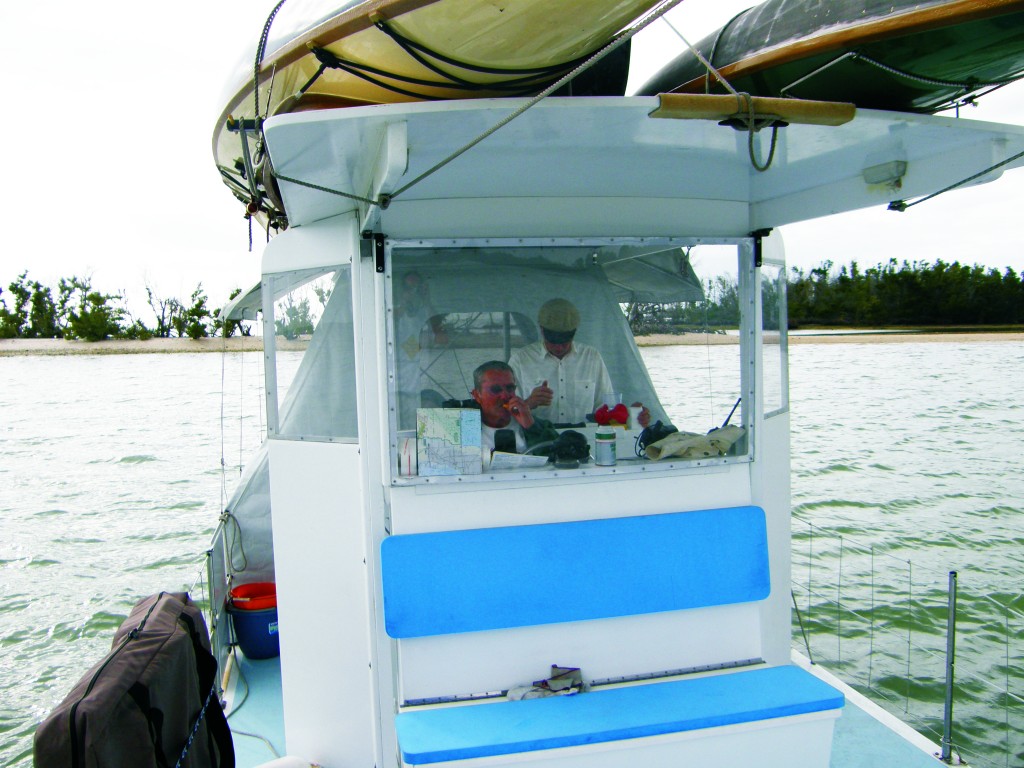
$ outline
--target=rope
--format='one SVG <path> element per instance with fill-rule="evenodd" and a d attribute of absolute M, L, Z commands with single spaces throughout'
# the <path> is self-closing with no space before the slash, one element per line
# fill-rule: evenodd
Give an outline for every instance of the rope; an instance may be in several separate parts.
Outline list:
<path fill-rule="evenodd" d="M 855 52 L 851 52 L 845 56 L 863 61 L 896 76 L 919 83 L 940 87 L 958 88 L 966 92 L 974 89 L 1005 85 L 1015 81 L 1021 79 L 1024 75 L 1018 75 L 1006 79 L 983 83 L 969 80 L 964 82 L 947 81 L 925 77 L 901 70 L 873 59 L 868 56 Z"/>
<path fill-rule="evenodd" d="M 707 70 L 734 96 L 740 96 L 737 92 L 726 79 L 696 47 L 692 45 L 682 33 L 666 18 L 662 19 L 670 28 L 682 41 Z M 718 41 L 716 40 L 715 47 L 717 48 Z"/>
<path fill-rule="evenodd" d="M 196 719 L 195 723 L 179 758 L 176 763 L 175 768 L 181 768 L 188 752 L 192 744 L 206 713 L 208 707 L 214 696 L 216 688 L 216 680 L 211 688 L 201 709 Z"/>
<path fill-rule="evenodd" d="M 1022 151 L 973 175 L 935 192 L 911 203 L 901 200 L 893 201 L 888 205 L 888 210 L 903 212 L 909 208 L 934 198 L 944 193 L 952 190 L 971 182 L 1015 161 L 1024 157 L 1024 151 Z"/>
<path fill-rule="evenodd" d="M 748 116 L 747 124 L 748 136 L 748 153 L 752 166 L 759 172 L 764 172 L 769 169 L 773 161 L 777 145 L 778 121 L 772 121 L 772 133 L 768 160 L 762 166 L 757 159 L 754 144 L 754 139 L 756 131 L 755 116 L 752 97 L 747 93 L 737 94 L 738 101 L 746 101 Z"/>
<path fill-rule="evenodd" d="M 349 193 L 337 190 L 279 174 L 271 168 L 271 172 L 275 178 L 315 190 L 328 193 L 358 201 L 367 203 L 371 205 L 377 204 L 378 201 L 362 196 Z"/>
<path fill-rule="evenodd" d="M 428 87 L 446 89 L 459 88 L 463 90 L 484 91 L 510 91 L 518 95 L 524 95 L 533 91 L 538 83 L 533 82 L 538 76 L 532 76 L 502 83 L 487 83 L 479 84 L 461 80 L 438 70 L 441 75 L 449 78 L 448 82 L 430 80 L 397 74 L 368 65 L 340 58 L 326 49 L 316 48 L 311 51 L 321 63 L 321 68 L 316 77 L 326 68 L 339 69 L 384 89 L 422 100 L 440 100 L 447 97 L 407 90 L 371 76 L 376 75 L 406 83 Z M 312 81 L 303 88 L 308 89 Z"/>
<path fill-rule="evenodd" d="M 371 76 L 375 74 L 388 79 L 428 87 L 481 91 L 502 91 L 519 96 L 530 94 L 544 82 L 582 61 L 583 57 L 547 67 L 517 69 L 485 67 L 448 57 L 395 31 L 382 21 L 375 21 L 375 27 L 393 39 L 397 45 L 403 49 L 407 55 L 426 69 L 446 78 L 444 82 L 432 81 L 399 74 L 348 59 L 344 59 L 323 48 L 315 48 L 310 50 L 321 63 L 320 67 L 298 91 L 303 95 L 315 83 L 327 68 L 339 69 L 383 89 L 422 100 L 439 100 L 445 97 L 404 89 Z M 476 83 L 446 71 L 424 57 L 426 56 L 467 71 L 489 74 L 519 75 L 515 78 L 491 83 Z"/>
<path fill-rule="evenodd" d="M 524 113 L 545 98 L 584 71 L 588 69 L 680 3 L 683 0 L 663 0 L 662 3 L 615 39 L 518 108 L 487 130 L 391 194 L 382 194 L 379 200 L 373 200 L 366 197 L 344 192 L 279 174 L 271 167 L 271 173 L 278 179 L 319 191 L 378 206 L 386 210 L 393 199 L 432 175 Z"/>
<path fill-rule="evenodd" d="M 717 53 L 719 44 L 728 29 L 741 17 L 750 12 L 751 7 L 739 12 L 726 23 L 719 31 L 712 46 L 708 59 L 709 63 L 713 62 Z M 705 79 L 705 93 L 710 93 L 710 79 L 706 74 Z M 713 66 L 709 68 L 714 70 Z M 692 46 L 690 50 L 694 50 Z M 716 73 L 716 76 L 721 76 Z"/>
<path fill-rule="evenodd" d="M 226 510 L 222 515 L 220 521 L 224 527 L 225 535 L 225 545 L 227 549 L 227 558 L 229 567 L 233 573 L 241 572 L 246 570 L 248 566 L 247 557 L 244 549 L 244 545 L 241 541 L 241 528 L 236 517 L 230 511 Z M 241 567 L 235 567 L 234 556 L 236 545 L 241 561 Z M 228 528 L 228 523 L 233 523 L 233 530 Z"/>
<path fill-rule="evenodd" d="M 757 159 L 754 144 L 754 137 L 758 128 L 751 94 L 744 92 L 737 92 L 728 81 L 696 47 L 690 43 L 687 39 L 666 17 L 662 19 L 688 48 L 691 52 L 701 63 L 721 84 L 727 91 L 737 98 L 737 114 L 747 111 L 746 125 L 748 134 L 748 155 L 752 165 L 758 172 L 763 172 L 769 169 L 773 161 L 777 143 L 778 121 L 771 122 L 772 134 L 768 161 L 762 165 Z M 730 19 L 730 24 L 746 11 Z M 717 49 L 718 39 L 716 38 L 713 50 Z M 706 92 L 709 84 L 706 77 Z"/>
<path fill-rule="evenodd" d="M 454 76 L 421 59 L 412 49 L 450 65 L 469 71 L 487 74 L 512 75 L 524 75 L 531 74 L 535 76 L 546 75 L 553 76 L 555 72 L 564 70 L 569 67 L 574 66 L 584 61 L 586 57 L 582 56 L 574 60 L 546 67 L 524 68 L 520 69 L 514 68 L 487 67 L 473 64 L 449 57 L 426 46 L 402 35 L 382 21 L 376 21 L 375 26 L 390 37 L 412 57 L 420 63 L 445 77 L 454 78 Z"/>
<path fill-rule="evenodd" d="M 382 195 L 381 207 L 386 208 L 390 201 L 439 170 L 517 118 L 552 93 L 619 47 L 681 2 L 683 0 L 665 0 L 661 4 L 618 37 L 578 66 L 486 131 L 390 195 Z"/>
<path fill-rule="evenodd" d="M 270 29 L 277 14 L 287 0 L 280 0 L 274 8 L 273 8 L 266 21 L 258 43 L 254 65 L 254 116 L 258 119 L 260 113 L 259 104 L 259 72 L 264 57 L 269 36 Z"/>

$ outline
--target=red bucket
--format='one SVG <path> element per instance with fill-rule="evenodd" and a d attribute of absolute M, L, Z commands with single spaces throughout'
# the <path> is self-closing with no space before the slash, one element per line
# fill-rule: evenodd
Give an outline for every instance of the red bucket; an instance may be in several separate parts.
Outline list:
<path fill-rule="evenodd" d="M 256 583 L 243 584 L 233 588 L 230 592 L 230 596 L 232 608 L 237 611 L 255 611 L 276 608 L 277 604 L 275 582 L 258 582 Z"/>

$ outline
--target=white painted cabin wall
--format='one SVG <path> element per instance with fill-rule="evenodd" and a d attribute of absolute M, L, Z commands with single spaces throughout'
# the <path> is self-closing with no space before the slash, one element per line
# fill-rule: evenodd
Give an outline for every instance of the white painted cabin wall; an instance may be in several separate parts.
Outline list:
<path fill-rule="evenodd" d="M 761 448 L 758 452 L 759 460 L 750 466 L 753 503 L 762 507 L 766 513 L 772 588 L 769 597 L 761 603 L 761 644 L 766 662 L 773 665 L 787 664 L 790 660 L 791 616 L 791 520 L 789 436 L 790 416 L 788 410 L 763 421 L 761 429 Z"/>
<path fill-rule="evenodd" d="M 363 489 L 358 445 L 271 440 L 269 444 L 272 510 L 280 629 L 282 679 L 286 745 L 289 752 L 329 766 L 370 766 L 376 759 L 376 692 L 371 669 L 371 632 Z"/>
<path fill-rule="evenodd" d="M 376 558 L 372 542 L 382 535 L 372 523 L 382 518 L 380 494 L 370 494 L 363 444 L 269 440 L 271 504 L 281 639 L 281 663 L 286 745 L 289 752 L 329 766 L 369 766 L 379 763 L 381 737 L 376 670 L 377 639 L 372 602 Z M 310 226 L 291 229 L 274 239 L 264 253 L 263 274 L 307 268 L 352 263 L 353 279 L 353 315 L 357 330 L 356 359 L 373 359 L 375 341 L 372 299 L 368 303 L 369 318 L 360 316 L 359 226 L 354 215 L 342 215 Z M 361 391 L 360 436 L 376 429 L 375 375 L 371 375 L 368 393 L 366 371 L 357 367 L 356 384 Z M 387 672 L 384 687 L 389 688 L 392 680 Z M 382 738 L 394 741 L 393 731 Z"/>
<path fill-rule="evenodd" d="M 611 619 L 424 638 L 401 641 L 401 700 L 490 692 L 542 678 L 552 663 L 582 667 L 587 680 L 638 675 L 763 657 L 762 636 L 758 630 L 760 608 L 756 603 Z M 659 476 L 643 473 L 522 481 L 421 484 L 390 489 L 393 533 L 410 533 L 599 519 L 746 505 L 752 503 L 750 464 L 744 462 L 681 470 Z M 572 541 L 552 542 L 553 552 L 564 548 L 564 557 L 572 557 Z M 573 600 L 573 595 L 558 595 L 558 585 L 551 585 L 556 599 Z"/>
<path fill-rule="evenodd" d="M 395 487 L 390 490 L 393 533 L 400 534 L 609 518 L 745 505 L 751 503 L 749 468 L 745 462 L 667 472 L 660 476 L 646 473 L 584 476 L 546 480 L 429 484 Z"/>

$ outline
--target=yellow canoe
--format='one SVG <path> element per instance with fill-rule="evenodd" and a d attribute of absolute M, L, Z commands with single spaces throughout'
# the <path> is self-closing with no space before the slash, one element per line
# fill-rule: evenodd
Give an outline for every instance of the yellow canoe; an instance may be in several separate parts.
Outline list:
<path fill-rule="evenodd" d="M 274 49 L 272 43 L 254 53 L 248 74 L 242 74 L 216 123 L 213 138 L 214 158 L 228 187 L 256 213 L 269 213 L 263 194 L 274 190 L 262 177 L 257 132 L 249 133 L 246 148 L 236 128 L 276 114 L 305 110 L 423 100 L 519 96 L 537 93 L 556 81 L 656 4 L 655 0 L 366 0 L 347 4 L 317 18 L 307 3 L 297 6 L 313 20 L 307 23 L 286 18 L 290 7 L 286 2 L 268 24 L 271 37 L 277 24 L 295 32 Z M 628 50 L 602 72 L 602 82 L 591 81 L 585 93 L 599 95 L 624 92 Z"/>

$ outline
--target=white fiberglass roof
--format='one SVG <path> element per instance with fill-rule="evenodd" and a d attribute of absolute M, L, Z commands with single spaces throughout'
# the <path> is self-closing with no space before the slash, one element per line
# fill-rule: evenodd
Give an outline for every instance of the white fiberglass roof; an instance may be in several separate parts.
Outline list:
<path fill-rule="evenodd" d="M 748 156 L 748 134 L 707 120 L 656 119 L 649 116 L 659 103 L 656 97 L 554 98 L 541 102 L 433 174 L 398 195 L 384 212 L 371 211 L 370 222 L 391 235 L 541 236 L 560 234 L 686 234 L 728 236 L 934 192 L 1024 151 L 1024 128 L 950 118 L 860 110 L 852 122 L 836 127 L 794 124 L 779 130 L 773 162 L 766 172 L 755 171 Z M 266 134 L 275 173 L 332 190 L 376 199 L 378 192 L 394 193 L 508 116 L 523 101 L 504 99 L 374 106 L 285 115 L 268 120 Z M 282 193 L 292 227 L 354 210 L 366 216 L 366 203 L 281 180 Z M 757 133 L 754 150 L 761 161 L 768 159 L 772 130 Z M 893 169 L 904 172 L 896 186 Z M 1024 163 L 1020 158 L 1001 170 Z"/>

